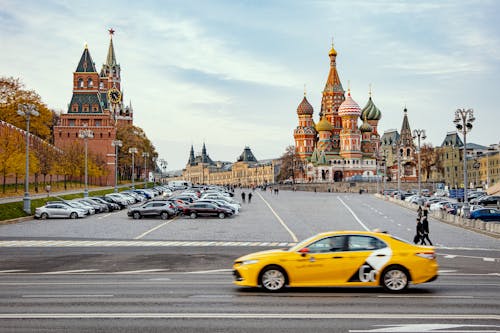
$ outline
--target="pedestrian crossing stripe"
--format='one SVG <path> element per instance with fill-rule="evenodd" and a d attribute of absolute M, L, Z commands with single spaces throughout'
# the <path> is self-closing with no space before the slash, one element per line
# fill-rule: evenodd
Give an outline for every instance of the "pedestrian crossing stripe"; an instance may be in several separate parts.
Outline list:
<path fill-rule="evenodd" d="M 89 241 L 85 240 L 74 240 L 70 241 L 66 240 L 10 240 L 8 241 L 0 241 L 0 248 L 17 247 L 199 247 L 213 247 L 217 246 L 228 247 L 234 246 L 235 247 L 290 247 L 297 244 L 293 242 L 262 242 L 240 241 L 150 241 L 144 240 L 122 241 L 111 241 L 103 240 L 99 241 L 93 240 Z"/>

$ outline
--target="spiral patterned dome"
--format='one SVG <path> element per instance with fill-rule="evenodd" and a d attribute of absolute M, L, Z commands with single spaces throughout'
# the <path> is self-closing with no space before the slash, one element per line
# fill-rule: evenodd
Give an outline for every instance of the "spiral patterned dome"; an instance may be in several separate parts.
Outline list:
<path fill-rule="evenodd" d="M 373 127 L 367 122 L 367 118 L 365 116 L 363 123 L 359 128 L 360 131 L 363 132 L 371 132 L 373 131 Z"/>
<path fill-rule="evenodd" d="M 312 115 L 313 113 L 313 108 L 309 102 L 307 100 L 305 96 L 304 97 L 302 101 L 299 105 L 297 109 L 297 114 L 302 115 L 300 114 L 307 115 Z"/>
<path fill-rule="evenodd" d="M 332 131 L 333 129 L 333 127 L 329 121 L 324 117 L 317 123 L 315 128 L 317 132 L 326 131 Z"/>
<path fill-rule="evenodd" d="M 360 107 L 352 98 L 349 91 L 347 96 L 345 100 L 339 107 L 338 112 L 339 116 L 358 116 L 358 118 L 361 114 L 361 109 Z"/>
<path fill-rule="evenodd" d="M 360 118 L 363 119 L 366 117 L 367 120 L 380 120 L 381 118 L 381 112 L 375 105 L 372 100 L 371 95 L 365 107 L 362 110 Z"/>

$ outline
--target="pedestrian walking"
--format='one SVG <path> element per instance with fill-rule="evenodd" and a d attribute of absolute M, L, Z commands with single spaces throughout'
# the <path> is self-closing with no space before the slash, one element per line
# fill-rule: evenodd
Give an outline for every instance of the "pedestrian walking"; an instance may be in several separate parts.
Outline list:
<path fill-rule="evenodd" d="M 241 194 L 242 202 L 245 203 L 245 199 L 246 195 L 244 191 L 243 190 Z"/>
<path fill-rule="evenodd" d="M 422 240 L 423 234 L 423 227 L 420 218 L 417 218 L 416 221 L 417 222 L 416 227 L 416 233 L 413 240 L 415 244 L 417 244 Z"/>
<path fill-rule="evenodd" d="M 248 196 L 248 203 L 251 203 L 252 195 L 252 193 L 249 193 Z"/>
<path fill-rule="evenodd" d="M 420 204 L 417 210 L 417 216 L 418 218 L 422 218 L 422 208 Z"/>
<path fill-rule="evenodd" d="M 424 216 L 422 220 L 422 230 L 421 245 L 428 245 L 426 244 L 426 240 L 428 241 L 429 245 L 433 245 L 429 237 L 429 227 L 428 220 L 427 216 Z"/>

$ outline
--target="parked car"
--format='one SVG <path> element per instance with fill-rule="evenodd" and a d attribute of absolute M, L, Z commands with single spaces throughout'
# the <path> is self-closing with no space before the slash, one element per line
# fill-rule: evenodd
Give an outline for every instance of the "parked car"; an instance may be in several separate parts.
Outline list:
<path fill-rule="evenodd" d="M 130 197 L 128 198 L 123 195 L 119 193 L 111 193 L 105 195 L 104 198 L 109 198 L 114 201 L 114 202 L 119 204 L 122 209 L 126 207 L 130 204 L 134 203 L 135 200 L 131 200 L 133 199 Z"/>
<path fill-rule="evenodd" d="M 500 210 L 493 208 L 483 208 L 474 211 L 470 213 L 470 219 L 478 219 L 484 221 L 500 222 Z"/>
<path fill-rule="evenodd" d="M 500 196 L 484 196 L 477 200 L 477 204 L 480 205 L 487 207 L 493 207 L 500 208 Z"/>
<path fill-rule="evenodd" d="M 50 218 L 69 218 L 73 219 L 85 217 L 86 212 L 82 209 L 76 208 L 66 204 L 62 203 L 51 203 L 44 206 L 38 207 L 35 210 L 35 218 L 45 219 Z"/>
<path fill-rule="evenodd" d="M 127 215 L 135 219 L 139 219 L 143 217 L 156 217 L 158 216 L 165 220 L 171 218 L 176 215 L 175 211 L 170 208 L 170 203 L 166 201 L 151 201 L 141 205 L 128 208 Z"/>
<path fill-rule="evenodd" d="M 185 214 L 190 216 L 193 219 L 199 216 L 217 216 L 222 219 L 229 216 L 233 215 L 232 209 L 222 207 L 211 203 L 204 202 L 200 203 L 196 202 L 191 204 L 190 204 L 185 212 Z"/>
<path fill-rule="evenodd" d="M 233 215 L 235 215 L 239 213 L 239 206 L 234 204 L 232 204 L 222 200 L 210 199 L 201 199 L 196 202 L 198 203 L 202 203 L 204 202 L 216 204 L 218 206 L 228 208 L 232 210 Z"/>
<path fill-rule="evenodd" d="M 103 204 L 107 205 L 109 213 L 110 212 L 121 209 L 119 208 L 121 207 L 117 204 L 113 202 L 107 201 L 101 197 L 91 197 L 93 200 Z"/>

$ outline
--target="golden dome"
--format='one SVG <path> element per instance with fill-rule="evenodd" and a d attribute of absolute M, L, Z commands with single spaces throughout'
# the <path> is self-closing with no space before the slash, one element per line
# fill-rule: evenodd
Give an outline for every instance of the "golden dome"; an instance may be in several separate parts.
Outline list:
<path fill-rule="evenodd" d="M 329 52 L 329 56 L 336 56 L 337 54 L 337 52 L 334 48 L 332 44 L 332 47 L 330 51 Z"/>
<path fill-rule="evenodd" d="M 324 117 L 316 124 L 316 126 L 315 127 L 317 132 L 326 131 L 332 131 L 333 129 L 333 127 L 329 121 Z"/>

